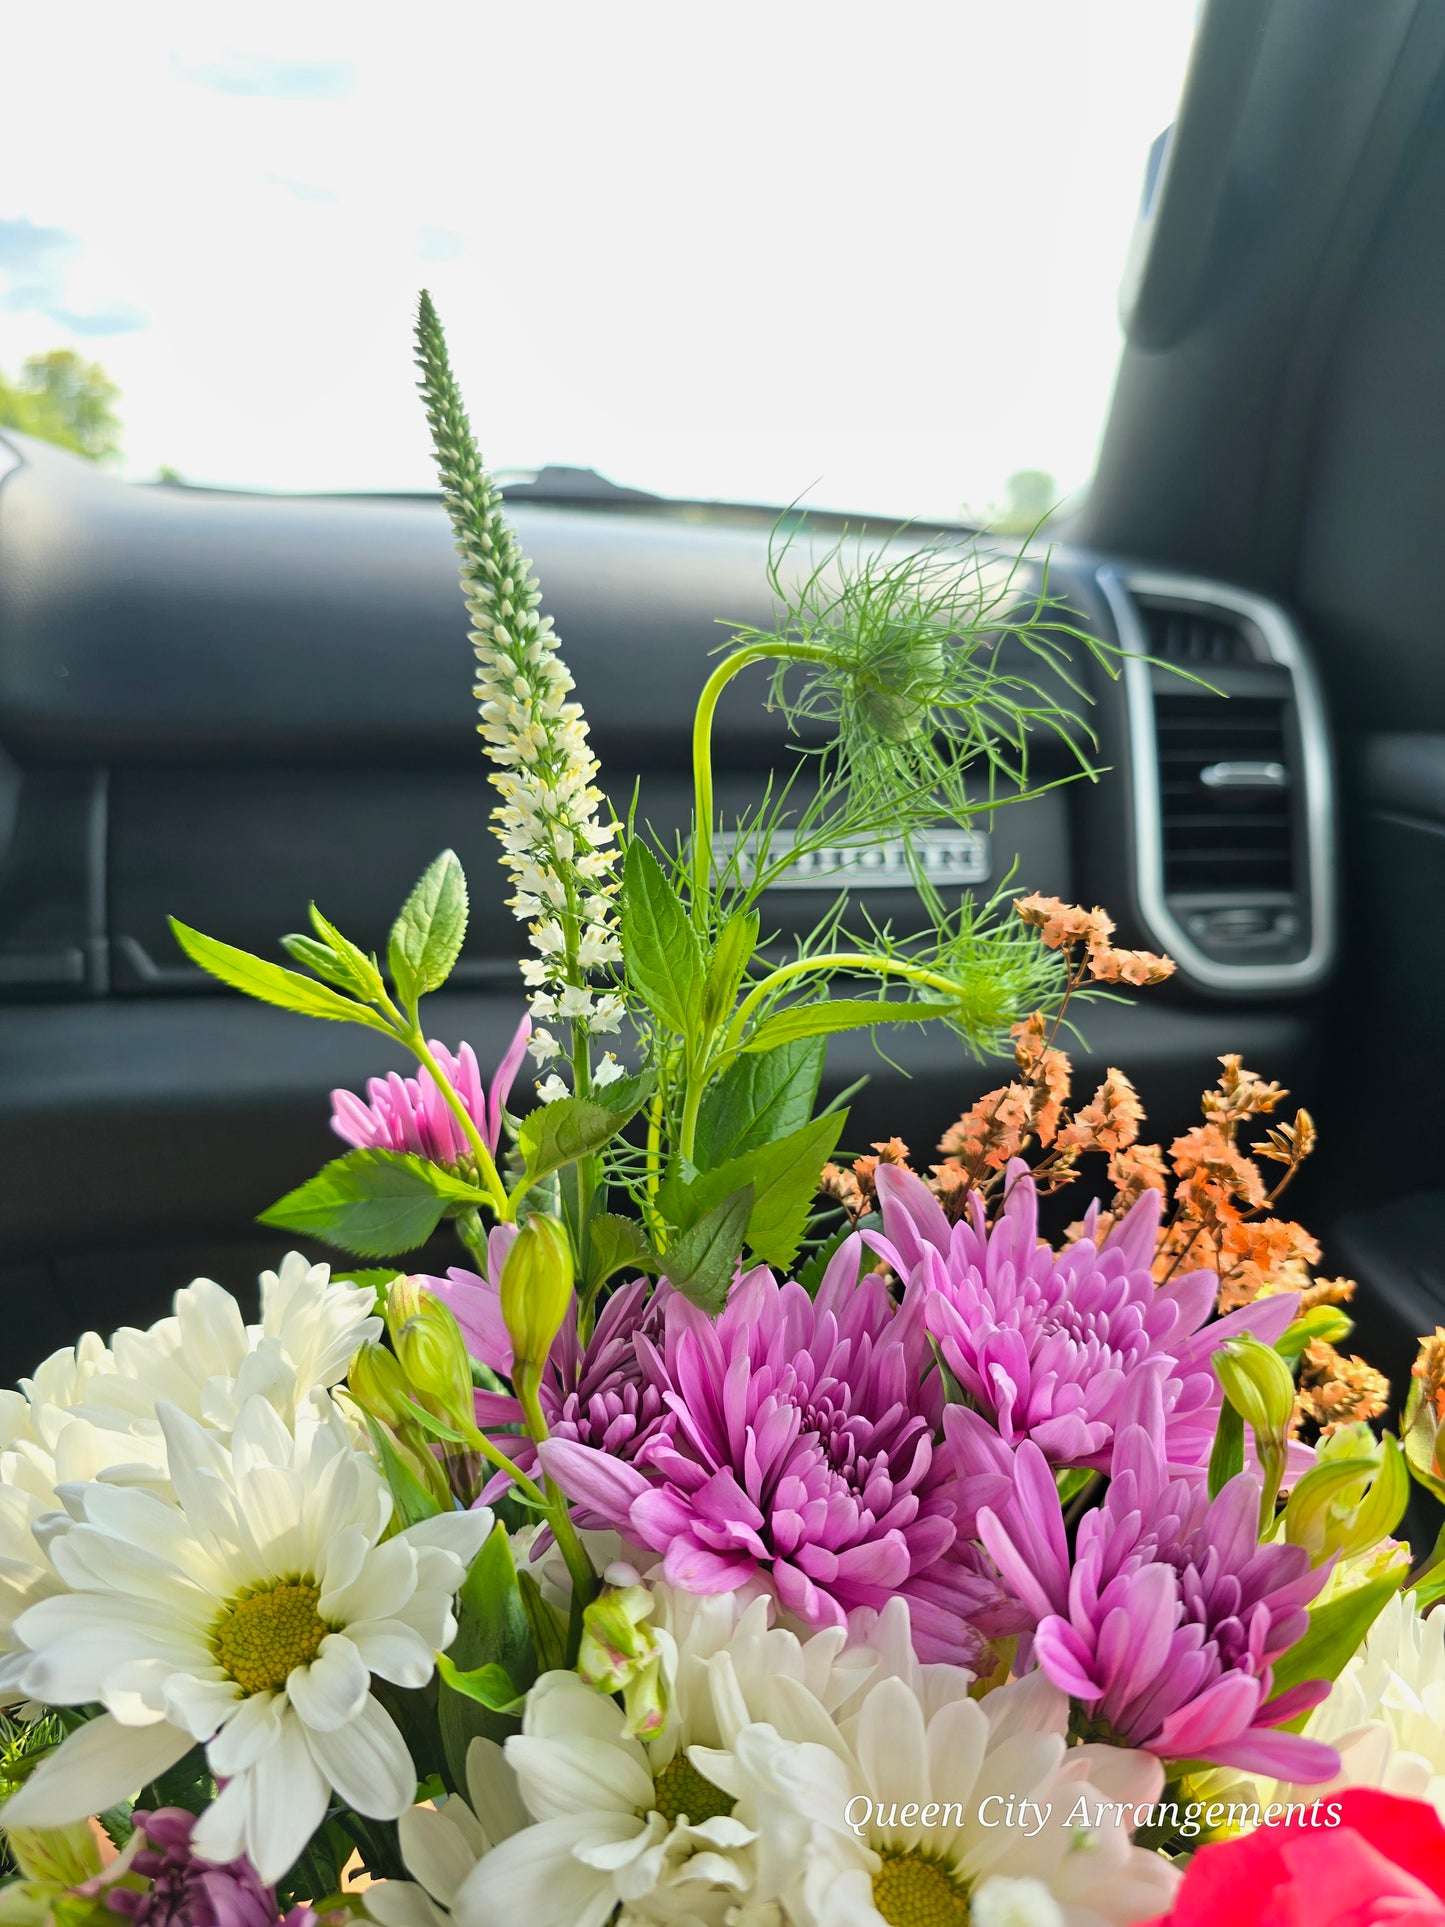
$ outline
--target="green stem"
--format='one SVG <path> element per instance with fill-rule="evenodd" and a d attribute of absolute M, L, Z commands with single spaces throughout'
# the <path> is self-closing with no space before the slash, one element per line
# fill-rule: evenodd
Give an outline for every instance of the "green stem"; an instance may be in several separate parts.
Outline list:
<path fill-rule="evenodd" d="M 829 661 L 831 652 L 819 646 L 771 640 L 745 647 L 724 658 L 705 683 L 696 708 L 692 740 L 694 807 L 692 870 L 692 912 L 695 925 L 704 930 L 711 898 L 712 842 L 715 810 L 712 763 L 712 729 L 718 701 L 730 680 L 748 666 L 761 661 Z"/>
<path fill-rule="evenodd" d="M 737 1048 L 749 1019 L 765 999 L 785 983 L 810 972 L 848 971 L 885 977 L 898 977 L 924 988 L 932 989 L 954 999 L 960 995 L 959 985 L 940 973 L 903 959 L 883 957 L 863 952 L 834 952 L 796 959 L 780 967 L 758 983 L 737 1009 L 727 1033 L 724 1050 L 730 1052 Z"/>
<path fill-rule="evenodd" d="M 433 1055 L 418 1026 L 413 1022 L 403 1040 L 431 1075 L 469 1144 L 474 1156 L 481 1185 L 488 1195 L 500 1221 L 509 1221 L 514 1214 L 491 1153 L 464 1104 Z"/>
<path fill-rule="evenodd" d="M 596 1591 L 596 1575 L 570 1517 L 565 1498 L 549 1479 L 544 1479 L 546 1517 L 553 1531 L 573 1585 L 574 1599 L 588 1604 Z M 513 1381 L 529 1434 L 539 1446 L 550 1434 L 538 1398 L 535 1380 L 520 1375 Z"/>
<path fill-rule="evenodd" d="M 684 1091 L 684 1102 L 679 1135 L 679 1152 L 681 1157 L 690 1162 L 693 1156 L 700 1105 L 707 1081 L 695 1065 L 689 1064 L 686 1071 Z"/>

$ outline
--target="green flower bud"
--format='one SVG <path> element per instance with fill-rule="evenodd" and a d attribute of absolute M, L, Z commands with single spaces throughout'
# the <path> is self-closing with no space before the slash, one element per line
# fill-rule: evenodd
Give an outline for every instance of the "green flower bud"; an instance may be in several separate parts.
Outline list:
<path fill-rule="evenodd" d="M 1257 1443 L 1266 1440 L 1284 1442 L 1294 1413 L 1295 1383 L 1289 1367 L 1278 1351 L 1246 1335 L 1222 1345 L 1214 1354 L 1213 1365 L 1225 1394 L 1256 1435 Z"/>
<path fill-rule="evenodd" d="M 1402 1424 L 1402 1441 L 1411 1474 L 1438 1499 L 1445 1500 L 1445 1430 L 1442 1426 L 1442 1410 L 1445 1406 L 1445 1328 L 1438 1328 L 1433 1337 L 1421 1339 L 1419 1356 L 1414 1366 Z"/>
<path fill-rule="evenodd" d="M 24 1878 L 58 1888 L 76 1887 L 100 1874 L 102 1870 L 98 1847 L 89 1821 L 79 1821 L 63 1827 L 52 1829 L 5 1829 L 5 1836 L 16 1864 Z"/>
<path fill-rule="evenodd" d="M 402 1374 L 419 1402 L 428 1410 L 468 1435 L 475 1431 L 475 1410 L 470 1361 L 461 1331 L 450 1309 L 423 1287 L 415 1277 L 400 1277 L 393 1283 L 387 1295 L 386 1322 Z"/>
<path fill-rule="evenodd" d="M 583 1611 L 583 1630 L 578 1657 L 578 1671 L 583 1680 L 605 1694 L 622 1693 L 628 1736 L 646 1740 L 660 1735 L 666 1723 L 669 1702 L 660 1644 L 647 1622 L 655 1608 L 655 1600 L 643 1585 L 635 1585 L 607 1589 Z"/>
<path fill-rule="evenodd" d="M 1336 1305 L 1321 1305 L 1311 1309 L 1290 1325 L 1277 1341 L 1276 1348 L 1287 1361 L 1297 1360 L 1309 1344 L 1318 1339 L 1338 1347 L 1354 1330 L 1354 1321 Z"/>
<path fill-rule="evenodd" d="M 500 1281 L 500 1310 L 513 1348 L 513 1380 L 521 1395 L 523 1382 L 535 1389 L 555 1338 L 567 1316 L 572 1299 L 574 1268 L 571 1246 L 564 1226 L 553 1215 L 535 1214 L 522 1226 L 505 1260 Z"/>
<path fill-rule="evenodd" d="M 408 1417 L 407 1407 L 410 1391 L 406 1377 L 395 1355 L 381 1343 L 369 1343 L 361 1347 L 353 1358 L 348 1375 L 348 1389 L 359 1406 L 393 1429 L 405 1423 Z"/>
<path fill-rule="evenodd" d="M 1377 1442 L 1367 1423 L 1345 1426 L 1319 1443 L 1316 1464 L 1297 1482 L 1283 1514 L 1285 1540 L 1306 1548 L 1314 1565 L 1336 1556 L 1346 1560 L 1360 1557 L 1378 1547 L 1398 1526 L 1408 1502 L 1409 1477 L 1401 1447 L 1389 1434 Z"/>

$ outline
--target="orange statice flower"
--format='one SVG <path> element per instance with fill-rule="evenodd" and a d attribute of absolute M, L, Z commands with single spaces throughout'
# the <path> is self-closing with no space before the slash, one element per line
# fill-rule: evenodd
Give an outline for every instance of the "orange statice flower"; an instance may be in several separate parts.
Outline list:
<path fill-rule="evenodd" d="M 1095 981 L 1140 986 L 1162 982 L 1175 972 L 1173 960 L 1145 951 L 1113 947 L 1114 922 L 1100 906 L 1086 911 L 1082 906 L 1065 904 L 1061 899 L 1034 893 L 1015 901 L 1014 910 L 1024 923 L 1038 930 L 1045 947 L 1069 952 L 1072 972 L 1072 951 L 1082 944 L 1084 952 L 1083 973 Z"/>
<path fill-rule="evenodd" d="M 1322 1339 L 1308 1344 L 1301 1359 L 1300 1387 L 1296 1403 L 1297 1416 L 1318 1425 L 1322 1436 L 1328 1436 L 1347 1425 L 1381 1416 L 1388 1407 L 1389 1383 L 1385 1376 L 1359 1356 L 1346 1356 Z"/>
<path fill-rule="evenodd" d="M 1091 1102 L 1076 1113 L 1072 1121 L 1058 1133 L 1058 1145 L 1061 1150 L 1123 1152 L 1135 1143 L 1145 1113 L 1133 1085 L 1123 1073 L 1111 1067 Z"/>

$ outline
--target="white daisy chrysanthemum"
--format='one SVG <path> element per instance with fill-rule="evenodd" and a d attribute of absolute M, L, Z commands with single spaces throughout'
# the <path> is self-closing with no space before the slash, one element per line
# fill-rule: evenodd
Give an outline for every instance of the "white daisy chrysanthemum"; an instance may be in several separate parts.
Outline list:
<path fill-rule="evenodd" d="M 1347 1786 L 1371 1786 L 1401 1796 L 1430 1802 L 1445 1819 L 1445 1612 L 1422 1616 L 1407 1594 L 1396 1593 L 1377 1617 L 1358 1653 L 1346 1665 L 1327 1698 L 1311 1715 L 1303 1732 L 1338 1749 L 1342 1772 L 1326 1785 L 1303 1788 L 1264 1784 L 1255 1789 L 1261 1801 L 1310 1801 Z"/>
<path fill-rule="evenodd" d="M 483 1736 L 472 1739 L 466 1759 L 468 1797 L 448 1796 L 435 1805 L 415 1806 L 401 1816 L 398 1829 L 401 1852 L 412 1881 L 380 1880 L 365 1890 L 364 1912 L 381 1927 L 449 1927 L 453 1898 L 476 1864 L 494 1845 L 530 1824 L 501 1747 Z"/>
<path fill-rule="evenodd" d="M 786 1674 L 832 1709 L 855 1695 L 880 1662 L 871 1648 L 845 1648 L 845 1631 L 833 1628 L 804 1638 L 769 1624 L 772 1606 L 765 1598 L 742 1607 L 734 1595 L 696 1596 L 656 1584 L 653 1628 L 667 1682 L 667 1722 L 650 1741 L 631 1738 L 618 1704 L 567 1672 L 545 1674 L 529 1692 L 523 1732 L 500 1749 L 475 1741 L 467 1762 L 474 1811 L 456 1799 L 402 1818 L 401 1847 L 415 1884 L 391 1882 L 368 1892 L 367 1911 L 384 1927 L 476 1927 L 522 1919 L 532 1927 L 587 1927 L 613 1918 L 634 1922 L 696 1923 L 700 1927 L 771 1918 L 776 1911 L 751 1912 L 756 1816 L 696 1770 L 691 1749 L 719 1746 L 765 1706 L 773 1681 Z"/>
<path fill-rule="evenodd" d="M 9 1802 L 7 1822 L 51 1828 L 105 1809 L 170 1767 L 199 1742 L 223 1790 L 197 1822 L 196 1852 L 223 1863 L 245 1853 L 267 1882 L 282 1876 L 323 1821 L 331 1791 L 360 1814 L 393 1820 L 415 1800 L 416 1773 L 401 1733 L 370 1689 L 373 1675 L 409 1689 L 424 1685 L 455 1634 L 453 1597 L 492 1523 L 487 1511 L 441 1515 L 382 1540 L 392 1521 L 392 1498 L 374 1462 L 354 1447 L 334 1405 L 320 1392 L 297 1413 L 294 1433 L 264 1396 L 251 1396 L 238 1411 L 229 1443 L 173 1405 L 158 1408 L 172 1495 L 98 1481 L 64 1489 L 68 1514 L 45 1522 L 51 1559 L 67 1591 L 26 1609 L 13 1630 L 30 1655 L 19 1674 L 20 1690 L 46 1705 L 101 1705 L 106 1711 L 77 1730 Z"/>
<path fill-rule="evenodd" d="M 838 1719 L 790 1678 L 774 1680 L 766 1720 L 748 1725 L 724 1751 L 695 1750 L 696 1767 L 758 1814 L 756 1907 L 775 1901 L 796 1927 L 898 1927 L 898 1923 L 1028 1923 L 1030 1927 L 1102 1927 L 1167 1913 L 1178 1876 L 1160 1857 L 1135 1847 L 1114 1814 L 1158 1799 L 1163 1769 L 1152 1756 L 1120 1748 L 1069 1745 L 1067 1698 L 1038 1673 L 971 1699 L 965 1673 L 914 1664 L 874 1680 Z M 1084 1810 L 1097 1819 L 1101 1805 L 1111 1810 L 1102 1828 L 1070 1824 L 1070 1815 Z"/>
<path fill-rule="evenodd" d="M 225 1435 L 247 1397 L 265 1395 L 289 1425 L 299 1405 L 343 1378 L 358 1346 L 381 1335 L 381 1320 L 373 1315 L 374 1293 L 330 1277 L 330 1268 L 293 1253 L 260 1278 L 261 1319 L 247 1326 L 236 1298 L 211 1281 L 201 1278 L 176 1293 L 173 1313 L 145 1330 L 121 1328 L 108 1346 L 94 1332 L 49 1357 L 14 1391 L 0 1392 L 0 1690 L 13 1685 L 16 1645 L 11 1629 L 17 1616 L 39 1598 L 64 1590 L 35 1526 L 61 1507 L 57 1487 L 97 1479 L 169 1492 L 165 1445 L 155 1408 L 164 1400 Z"/>

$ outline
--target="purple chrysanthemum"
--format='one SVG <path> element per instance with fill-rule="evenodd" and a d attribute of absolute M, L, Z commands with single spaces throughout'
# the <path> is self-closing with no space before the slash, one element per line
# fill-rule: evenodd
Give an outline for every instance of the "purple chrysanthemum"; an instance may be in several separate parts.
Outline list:
<path fill-rule="evenodd" d="M 551 1437 L 591 1446 L 616 1458 L 631 1459 L 656 1429 L 663 1415 L 662 1391 L 647 1375 L 635 1340 L 641 1335 L 661 1340 L 666 1285 L 649 1294 L 648 1280 L 640 1279 L 615 1291 L 608 1299 L 585 1346 L 579 1339 L 575 1315 L 570 1310 L 551 1348 L 538 1391 Z M 488 1277 L 453 1268 L 445 1279 L 427 1278 L 423 1282 L 454 1311 L 471 1356 L 508 1378 L 513 1364 L 510 1340 L 501 1314 L 499 1291 L 501 1269 L 516 1233 L 515 1225 L 494 1227 L 488 1239 Z M 524 1431 L 519 1403 L 510 1393 L 479 1390 L 475 1396 L 477 1422 L 526 1473 L 535 1469 L 536 1446 Z M 485 1489 L 479 1502 L 486 1502 L 506 1487 L 507 1475 L 499 1472 Z M 589 1528 L 605 1524 L 582 1509 L 577 1523 Z"/>
<path fill-rule="evenodd" d="M 132 1820 L 144 1840 L 129 1857 L 128 1872 L 150 1883 L 143 1892 L 119 1885 L 110 1887 L 105 1895 L 108 1908 L 142 1927 L 276 1927 L 280 1918 L 275 1890 L 264 1883 L 245 1857 L 219 1866 L 194 1857 L 190 1845 L 196 1817 L 184 1809 L 164 1808 L 152 1812 L 136 1811 Z M 297 1905 L 285 1917 L 285 1927 L 314 1927 L 318 1917 L 309 1906 Z"/>
<path fill-rule="evenodd" d="M 1208 1361 L 1220 1342 L 1246 1329 L 1263 1343 L 1274 1343 L 1296 1313 L 1298 1294 L 1284 1293 L 1260 1299 L 1203 1330 L 1219 1286 L 1215 1272 L 1199 1270 L 1156 1286 L 1150 1271 L 1158 1228 L 1159 1196 L 1147 1191 L 1099 1246 L 1082 1237 L 1058 1253 L 1039 1241 L 1036 1190 L 1027 1165 L 1017 1159 L 1007 1167 L 1005 1203 L 991 1229 L 975 1195 L 966 1218 L 951 1226 L 926 1184 L 905 1169 L 881 1163 L 875 1176 L 885 1231 L 863 1235 L 906 1283 L 926 1289 L 925 1319 L 944 1360 L 971 1402 L 1009 1444 L 1031 1439 L 1052 1465 L 1107 1469 L 1120 1407 L 1131 1379 L 1152 1358 L 1164 1363 L 1165 1450 L 1171 1467 L 1198 1472 L 1208 1463 L 1222 1395 Z"/>
<path fill-rule="evenodd" d="M 895 1594 L 908 1599 L 919 1657 L 976 1663 L 985 1633 L 1011 1626 L 1010 1608 L 972 1543 L 975 1506 L 1002 1498 L 1007 1482 L 989 1475 L 965 1488 L 957 1478 L 951 1454 L 934 1448 L 944 1394 L 931 1362 L 919 1288 L 895 1305 L 880 1274 L 857 1280 L 861 1243 L 855 1234 L 833 1258 L 815 1301 L 797 1283 L 779 1285 L 765 1267 L 740 1277 L 716 1323 L 678 1295 L 666 1302 L 662 1351 L 641 1334 L 633 1342 L 665 1409 L 659 1424 L 626 1464 L 602 1447 L 553 1438 L 541 1447 L 541 1463 L 569 1495 L 636 1544 L 662 1553 L 669 1583 L 699 1593 L 765 1588 L 808 1625 L 842 1624 L 854 1609 L 879 1609 Z"/>
<path fill-rule="evenodd" d="M 1032 1655 L 1049 1679 L 1076 1702 L 1090 1738 L 1105 1738 L 1173 1760 L 1200 1760 L 1301 1783 L 1330 1779 L 1340 1768 L 1334 1749 L 1277 1728 L 1319 1703 L 1329 1693 L 1326 1681 L 1309 1681 L 1275 1695 L 1272 1667 L 1308 1630 L 1307 1604 L 1318 1594 L 1329 1568 L 1312 1568 L 1302 1546 L 1259 1543 L 1260 1484 L 1248 1469 L 1226 1483 L 1213 1502 L 1198 1480 L 1170 1479 L 1164 1459 L 1163 1364 L 1145 1366 L 1132 1385 L 1113 1450 L 1110 1483 L 1103 1502 L 1081 1518 L 1071 1559 L 1055 1477 L 1041 1449 L 1026 1439 L 1013 1454 L 1015 1490 L 1003 1507 L 979 1511 L 979 1534 L 1008 1586 L 1033 1620 Z M 981 1471 L 997 1470 L 1006 1449 L 977 1414 L 951 1407 L 948 1431 L 961 1459 Z"/>
<path fill-rule="evenodd" d="M 470 1157 L 470 1145 L 429 1072 L 423 1067 L 414 1078 L 394 1073 L 367 1081 L 368 1103 L 346 1089 L 332 1091 L 332 1130 L 354 1147 L 409 1152 L 450 1167 Z M 463 1041 L 455 1058 L 441 1043 L 430 1041 L 430 1049 L 491 1153 L 495 1155 L 500 1137 L 503 1109 L 532 1032 L 530 1018 L 524 1015 L 489 1087 L 484 1089 L 477 1060 L 471 1046 Z"/>

